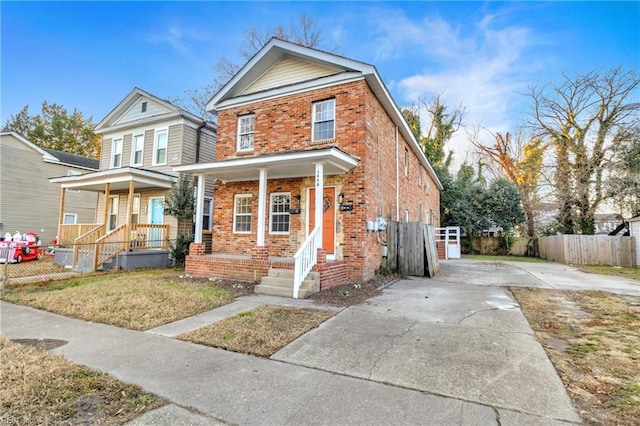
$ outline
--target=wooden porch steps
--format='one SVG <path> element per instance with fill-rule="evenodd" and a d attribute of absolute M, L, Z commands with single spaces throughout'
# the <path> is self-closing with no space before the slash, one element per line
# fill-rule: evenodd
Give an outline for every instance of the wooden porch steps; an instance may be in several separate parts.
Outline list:
<path fill-rule="evenodd" d="M 290 269 L 285 269 L 271 268 L 267 276 L 262 277 L 261 284 L 256 285 L 254 288 L 255 293 L 271 295 L 291 298 L 293 295 L 294 271 Z M 314 293 L 319 292 L 320 288 L 320 272 L 310 272 L 306 279 L 303 281 L 299 290 L 299 298 L 305 298 Z"/>

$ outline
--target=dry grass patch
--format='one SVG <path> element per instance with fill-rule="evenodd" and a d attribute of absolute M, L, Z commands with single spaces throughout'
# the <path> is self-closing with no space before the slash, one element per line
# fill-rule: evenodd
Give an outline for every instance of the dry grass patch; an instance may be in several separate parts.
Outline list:
<path fill-rule="evenodd" d="M 536 289 L 512 288 L 513 292 L 525 315 L 548 354 L 585 422 L 592 424 L 623 425 L 639 424 L 640 419 L 640 298 L 625 298 L 603 292 L 587 291 L 578 292 Z"/>
<path fill-rule="evenodd" d="M 34 284 L 11 287 L 2 298 L 10 302 L 27 305 L 66 316 L 138 330 L 145 330 L 200 313 L 229 303 L 238 296 L 252 292 L 252 286 L 222 281 L 211 282 L 207 280 L 198 280 L 185 277 L 175 270 L 155 270 L 124 271 L 99 275 L 82 276 L 64 280 L 49 282 L 42 285 Z"/>
<path fill-rule="evenodd" d="M 300 336 L 315 328 L 334 315 L 330 312 L 284 306 L 266 305 L 257 309 L 240 313 L 235 316 L 179 336 L 180 339 L 233 351 L 260 356 L 268 357 Z"/>
<path fill-rule="evenodd" d="M 121 425 L 147 411 L 165 405 L 165 401 L 136 386 L 123 383 L 105 374 L 72 363 L 59 356 L 37 348 L 15 343 L 0 335 L 0 350 L 2 386 L 0 386 L 0 422 L 8 424 L 90 424 Z"/>

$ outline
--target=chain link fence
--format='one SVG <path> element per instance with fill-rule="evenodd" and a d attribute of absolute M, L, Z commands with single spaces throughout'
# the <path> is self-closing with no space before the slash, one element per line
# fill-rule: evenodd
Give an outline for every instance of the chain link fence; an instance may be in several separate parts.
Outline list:
<path fill-rule="evenodd" d="M 45 283 L 52 280 L 67 278 L 84 274 L 143 268 L 157 268 L 173 266 L 186 256 L 189 244 L 174 239 L 161 241 L 113 241 L 98 243 L 72 244 L 63 246 L 57 246 L 51 243 L 44 246 L 33 242 L 0 241 L 0 275 L 2 279 L 2 291 L 6 290 L 8 286 L 33 283 Z"/>

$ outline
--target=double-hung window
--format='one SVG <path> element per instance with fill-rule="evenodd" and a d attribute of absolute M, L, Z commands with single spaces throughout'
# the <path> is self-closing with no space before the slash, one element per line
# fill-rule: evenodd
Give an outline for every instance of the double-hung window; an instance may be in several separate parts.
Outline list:
<path fill-rule="evenodd" d="M 134 194 L 133 201 L 132 200 L 131 219 L 131 224 L 139 224 L 141 199 L 139 194 Z"/>
<path fill-rule="evenodd" d="M 236 194 L 234 201 L 234 222 L 233 227 L 234 233 L 251 233 L 251 224 L 252 214 L 251 210 L 252 198 L 252 194 Z"/>
<path fill-rule="evenodd" d="M 255 119 L 255 115 L 251 114 L 238 117 L 238 122 L 237 147 L 237 151 L 248 151 L 254 149 Z"/>
<path fill-rule="evenodd" d="M 203 210 L 203 225 L 202 229 L 208 231 L 212 230 L 211 229 L 211 225 L 212 209 L 213 202 L 212 198 L 208 197 L 204 197 Z"/>
<path fill-rule="evenodd" d="M 312 129 L 312 141 L 318 141 L 334 139 L 335 137 L 335 98 L 323 101 L 313 103 L 313 109 L 312 114 L 313 118 Z"/>
<path fill-rule="evenodd" d="M 133 166 L 143 166 L 143 158 L 144 138 L 144 134 L 133 135 L 132 145 L 131 164 Z"/>
<path fill-rule="evenodd" d="M 108 200 L 108 218 L 107 229 L 109 232 L 114 230 L 117 226 L 117 222 L 119 206 L 119 196 L 110 196 Z"/>
<path fill-rule="evenodd" d="M 290 193 L 273 193 L 270 197 L 270 234 L 288 234 L 290 227 L 290 216 L 289 212 L 290 206 Z"/>
<path fill-rule="evenodd" d="M 112 139 L 111 165 L 111 168 L 118 168 L 122 166 L 122 160 L 123 140 L 122 138 Z"/>
<path fill-rule="evenodd" d="M 168 132 L 167 128 L 162 130 L 158 130 L 155 135 L 154 152 L 153 165 L 157 165 L 166 164 L 167 160 L 167 154 Z"/>

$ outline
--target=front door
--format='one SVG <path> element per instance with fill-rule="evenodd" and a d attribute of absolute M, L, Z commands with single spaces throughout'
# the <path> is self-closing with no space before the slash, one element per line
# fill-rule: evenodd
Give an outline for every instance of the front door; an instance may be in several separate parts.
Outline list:
<path fill-rule="evenodd" d="M 323 228 L 322 245 L 328 255 L 333 255 L 335 251 L 335 187 L 325 187 L 323 190 Z M 308 232 L 311 232 L 315 227 L 315 190 L 313 187 L 309 192 L 308 204 L 309 218 L 308 222 L 309 226 Z"/>
<path fill-rule="evenodd" d="M 150 208 L 149 223 L 159 225 L 163 224 L 164 212 L 164 198 L 150 198 Z M 155 229 L 153 228 L 149 230 L 149 245 L 153 247 L 158 247 L 162 245 L 162 229 Z"/>

